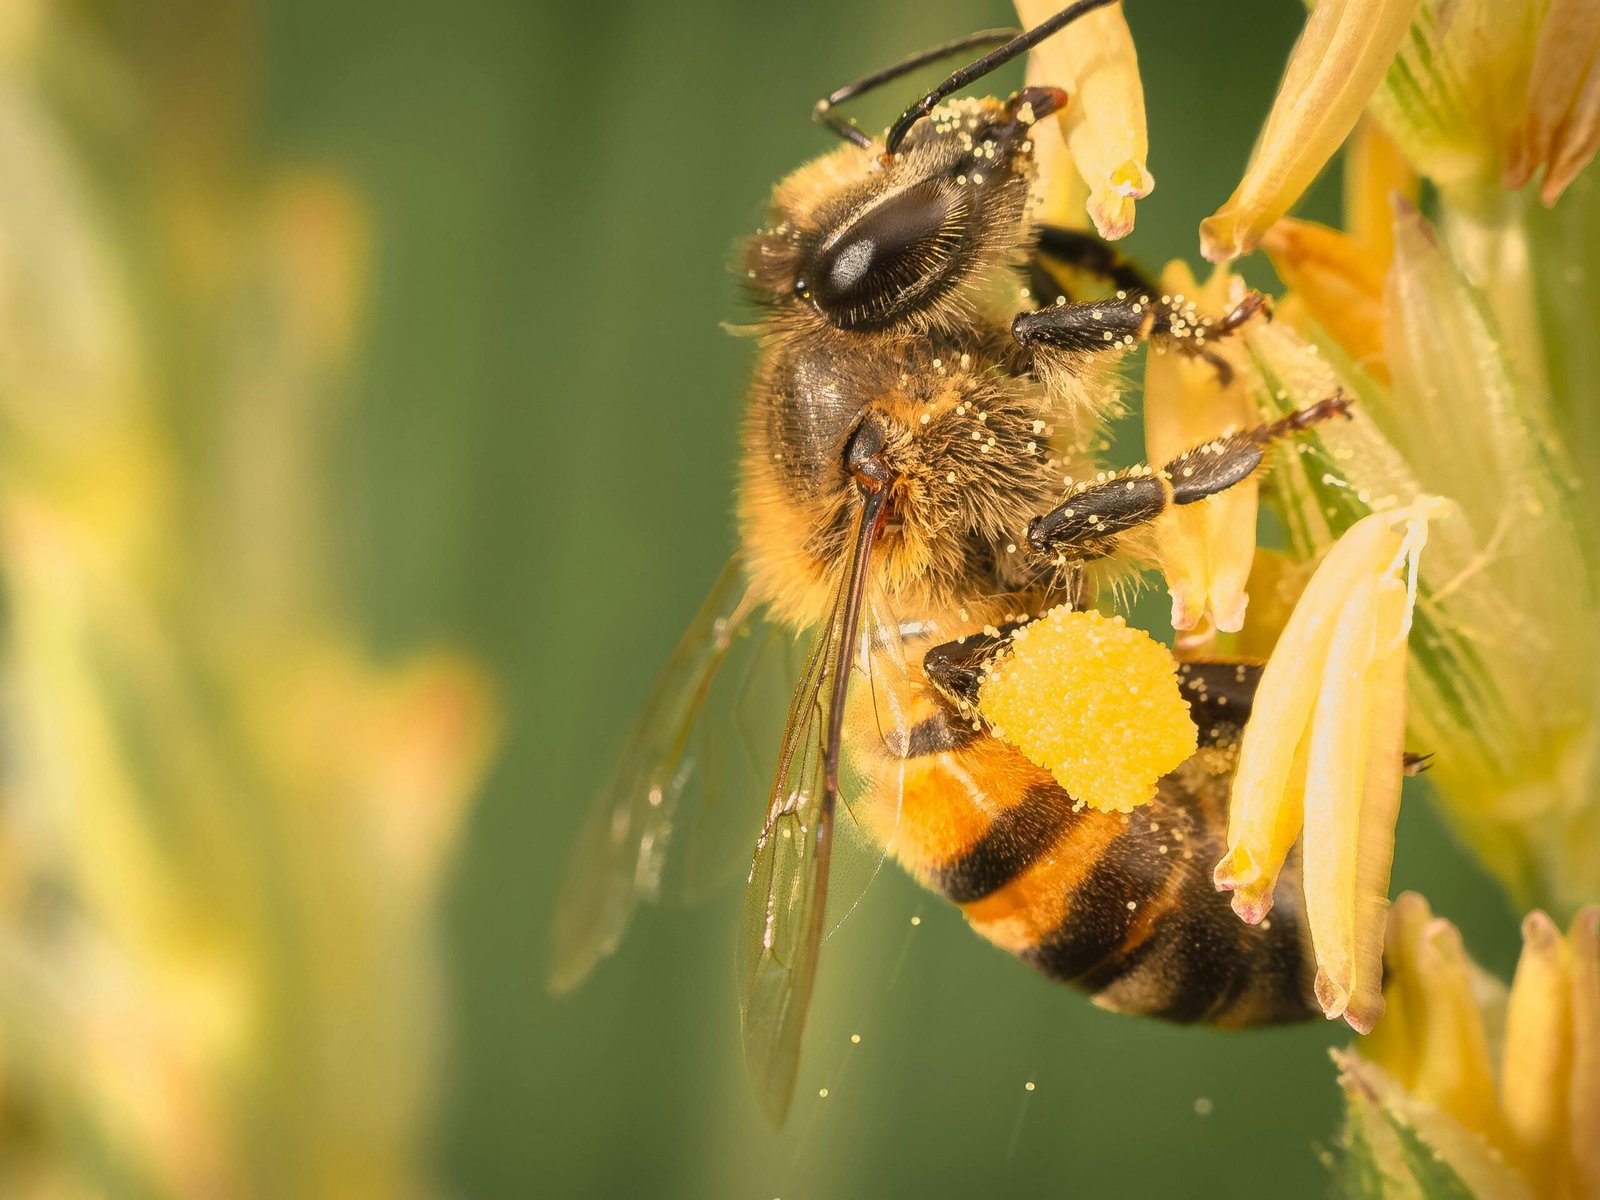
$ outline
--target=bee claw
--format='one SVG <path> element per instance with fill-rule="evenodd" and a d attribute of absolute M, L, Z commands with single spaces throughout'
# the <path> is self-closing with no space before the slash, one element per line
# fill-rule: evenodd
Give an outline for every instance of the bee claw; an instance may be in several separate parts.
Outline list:
<path fill-rule="evenodd" d="M 1435 755 L 1431 752 L 1421 753 L 1405 752 L 1403 756 L 1403 774 L 1408 777 L 1413 777 L 1421 774 L 1430 769 Z"/>

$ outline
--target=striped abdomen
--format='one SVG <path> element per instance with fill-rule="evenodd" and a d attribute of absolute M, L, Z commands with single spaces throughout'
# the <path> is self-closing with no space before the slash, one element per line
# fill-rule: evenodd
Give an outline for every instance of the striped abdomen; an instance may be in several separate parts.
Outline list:
<path fill-rule="evenodd" d="M 1306 1019 L 1317 1012 L 1311 990 L 1311 961 L 1301 920 L 1294 869 L 1285 872 L 1276 908 L 1259 927 L 1243 924 L 1211 882 L 1212 867 L 1224 854 L 1229 791 L 1236 755 L 1234 743 L 1254 687 L 1257 668 L 1211 663 L 1186 667 L 1186 685 L 1201 732 L 1202 749 L 1160 783 L 1156 800 L 1126 816 L 1081 807 L 1048 775 L 1006 744 L 965 724 L 928 688 L 903 698 L 911 732 L 902 746 L 886 745 L 874 729 L 853 741 L 858 765 L 885 795 L 895 781 L 904 788 L 891 846 L 899 860 L 925 885 L 957 903 L 977 931 L 1046 974 L 1088 990 L 1102 1007 L 1183 1022 L 1240 1026 Z M 1207 695 L 1201 684 L 1219 682 L 1225 673 L 1228 684 Z"/>

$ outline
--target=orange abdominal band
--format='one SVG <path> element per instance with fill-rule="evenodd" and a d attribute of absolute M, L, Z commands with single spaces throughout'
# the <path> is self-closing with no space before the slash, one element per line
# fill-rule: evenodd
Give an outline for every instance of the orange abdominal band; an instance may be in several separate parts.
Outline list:
<path fill-rule="evenodd" d="M 1198 733 L 1178 686 L 1175 661 L 1167 648 L 1120 618 L 1059 606 L 1014 634 L 1008 651 L 989 665 L 977 708 L 996 736 L 1016 747 L 1028 759 L 1048 771 L 1073 798 L 1102 811 L 1128 812 L 1154 798 L 1157 781 L 1195 753 Z"/>

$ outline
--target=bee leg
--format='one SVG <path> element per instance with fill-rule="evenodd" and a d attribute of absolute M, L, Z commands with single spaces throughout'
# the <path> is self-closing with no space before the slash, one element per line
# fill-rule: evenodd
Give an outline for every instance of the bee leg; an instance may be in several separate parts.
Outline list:
<path fill-rule="evenodd" d="M 1246 479 L 1260 464 L 1268 444 L 1347 411 L 1351 401 L 1341 392 L 1270 423 L 1219 438 L 1181 453 L 1158 470 L 1146 468 L 1080 487 L 1051 511 L 1030 521 L 1026 537 L 1036 553 L 1095 558 L 1110 551 L 1117 535 L 1158 518 L 1170 505 L 1192 504 Z"/>
<path fill-rule="evenodd" d="M 923 666 L 927 679 L 941 696 L 958 711 L 964 711 L 976 704 L 985 666 L 1023 623 L 1013 622 L 999 627 L 996 633 L 970 636 L 931 647 L 924 655 Z"/>
<path fill-rule="evenodd" d="M 1254 290 L 1218 322 L 1197 314 L 1187 302 L 1151 291 L 1122 291 L 1109 298 L 1076 302 L 1064 301 L 1016 315 L 1012 324 L 1012 337 L 1023 349 L 1036 355 L 1056 353 L 1083 354 L 1128 347 L 1156 336 L 1172 336 L 1181 347 L 1203 354 L 1206 338 L 1230 335 L 1255 315 L 1270 311 L 1266 297 Z"/>
<path fill-rule="evenodd" d="M 1419 753 L 1407 751 L 1403 756 L 1403 773 L 1410 778 L 1419 775 L 1430 769 L 1434 756 L 1433 752 Z"/>
<path fill-rule="evenodd" d="M 1115 288 L 1132 296 L 1154 296 L 1158 294 L 1157 285 L 1135 264 L 1119 252 L 1113 245 L 1092 232 L 1053 225 L 1040 225 L 1037 230 L 1036 251 L 1031 261 L 1031 276 L 1034 297 L 1043 305 L 1055 302 L 1058 296 L 1065 300 L 1071 300 L 1051 267 L 1058 263 L 1068 268 L 1105 281 Z"/>
<path fill-rule="evenodd" d="M 1188 703 L 1203 745 L 1226 745 L 1236 740 L 1248 720 L 1264 664 L 1255 661 L 1197 659 L 1178 663 L 1178 676 L 1181 694 Z"/>

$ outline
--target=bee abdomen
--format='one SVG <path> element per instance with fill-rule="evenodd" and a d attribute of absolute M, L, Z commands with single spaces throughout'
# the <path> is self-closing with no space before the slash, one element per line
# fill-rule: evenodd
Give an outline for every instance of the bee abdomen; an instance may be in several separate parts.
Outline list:
<path fill-rule="evenodd" d="M 901 736 L 880 737 L 871 707 L 860 701 L 855 752 L 873 761 L 881 799 L 898 796 L 899 804 L 858 804 L 856 808 L 919 881 L 959 905 L 975 930 L 1044 974 L 1088 991 L 1102 1007 L 1180 1022 L 1235 1027 L 1307 1019 L 1318 1013 L 1312 990 L 1312 959 L 1298 901 L 1298 865 L 1292 862 L 1281 875 L 1276 909 L 1258 927 L 1244 924 L 1212 883 L 1211 870 L 1225 851 L 1227 814 L 1238 730 L 1248 712 L 1259 668 L 1242 663 L 1187 664 L 1183 682 L 1202 733 L 1202 749 L 1159 783 L 1156 799 L 1130 814 L 1105 813 L 1080 805 L 1041 768 L 926 693 L 897 699 L 907 724 Z"/>
<path fill-rule="evenodd" d="M 1066 830 L 1081 815 L 1059 802 L 1059 790 L 1052 784 L 1039 783 L 1026 790 L 1019 804 L 1001 811 L 984 834 L 962 855 L 932 872 L 928 883 L 960 906 L 983 899 L 1010 882 L 1050 851 Z"/>
<path fill-rule="evenodd" d="M 1159 802 L 1133 816 L 1126 829 L 1110 841 L 1083 881 L 1070 891 L 1062 924 L 1021 956 L 1043 973 L 1090 991 L 1101 1007 L 1183 1023 L 1243 1026 L 1303 1020 L 1315 1014 L 1310 959 L 1306 951 L 1292 874 L 1280 882 L 1280 904 L 1263 924 L 1251 927 L 1240 920 L 1210 880 L 1210 866 L 1221 854 L 1219 830 L 1205 828 L 1206 808 L 1188 809 Z"/>
<path fill-rule="evenodd" d="M 1157 800 L 1131 814 L 1102 813 L 1076 804 L 1054 781 L 993 738 L 982 736 L 957 748 L 903 761 L 905 798 L 896 851 L 924 883 L 959 905 L 974 929 L 1046 975 L 1091 992 L 1102 1007 L 1187 1023 L 1240 1026 L 1306 1019 L 1314 1014 L 1310 960 L 1296 901 L 1293 867 L 1282 878 L 1277 909 L 1259 927 L 1243 924 L 1211 882 L 1210 871 L 1224 850 L 1228 773 L 1204 768 L 1203 754 L 1163 780 Z"/>

